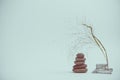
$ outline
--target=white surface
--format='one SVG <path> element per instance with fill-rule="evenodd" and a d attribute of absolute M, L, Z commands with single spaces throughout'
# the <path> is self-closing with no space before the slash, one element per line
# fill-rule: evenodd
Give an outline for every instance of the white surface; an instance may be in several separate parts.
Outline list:
<path fill-rule="evenodd" d="M 119 29 L 120 23 L 120 15 L 119 17 L 120 11 L 120 1 L 118 0 L 82 0 L 0 0 L 0 76 L 1 80 L 119 80 L 120 68 L 119 58 L 120 54 L 119 46 L 120 44 L 120 36 L 119 38 L 120 31 L 120 27 Z M 73 60 L 68 59 L 69 53 L 69 41 L 71 38 L 70 34 L 78 27 L 75 26 L 79 26 L 79 21 L 83 21 L 85 16 L 86 18 L 86 23 L 91 24 L 93 24 L 94 31 L 96 35 L 104 44 L 108 52 L 109 57 L 110 61 L 110 67 L 113 68 L 113 74 L 109 75 L 97 74 L 92 74 L 91 72 L 95 69 L 95 65 L 103 62 L 104 58 L 100 53 L 98 48 L 96 47 L 89 49 L 85 51 L 86 59 L 87 57 L 86 62 L 88 66 L 88 70 L 90 70 L 85 74 L 76 74 L 71 72 L 73 64 L 72 62 Z M 78 22 L 76 22 L 76 21 L 76 16 L 78 20 Z M 70 64 L 68 63 L 71 62 Z"/>

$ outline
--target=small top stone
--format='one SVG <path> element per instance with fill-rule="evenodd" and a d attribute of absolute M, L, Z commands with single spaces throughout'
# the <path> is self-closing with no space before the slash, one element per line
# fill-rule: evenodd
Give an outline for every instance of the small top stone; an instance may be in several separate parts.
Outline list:
<path fill-rule="evenodd" d="M 83 58 L 84 56 L 84 54 L 82 53 L 78 53 L 76 56 L 80 58 Z"/>

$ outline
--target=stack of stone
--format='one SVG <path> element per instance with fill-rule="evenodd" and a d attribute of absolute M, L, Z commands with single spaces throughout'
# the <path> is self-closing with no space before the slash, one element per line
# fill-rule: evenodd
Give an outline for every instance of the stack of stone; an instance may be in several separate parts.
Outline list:
<path fill-rule="evenodd" d="M 86 69 L 87 65 L 85 63 L 86 58 L 85 60 L 84 55 L 85 54 L 79 53 L 76 55 L 75 62 L 74 60 L 75 65 L 73 67 L 73 72 L 78 73 L 86 73 L 87 71 L 87 67 Z"/>

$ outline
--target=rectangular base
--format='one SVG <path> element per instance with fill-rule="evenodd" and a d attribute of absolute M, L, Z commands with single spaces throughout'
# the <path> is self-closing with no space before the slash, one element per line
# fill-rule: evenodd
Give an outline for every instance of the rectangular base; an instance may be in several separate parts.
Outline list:
<path fill-rule="evenodd" d="M 96 69 L 92 72 L 94 73 L 107 74 L 112 74 L 113 69 L 112 68 L 108 68 L 108 69 L 103 70 L 105 69 L 101 70 L 103 69 Z"/>
<path fill-rule="evenodd" d="M 93 72 L 94 73 L 107 74 L 112 74 L 113 69 L 111 68 L 107 68 L 109 67 L 105 64 L 98 64 L 97 63 L 96 68 Z"/>

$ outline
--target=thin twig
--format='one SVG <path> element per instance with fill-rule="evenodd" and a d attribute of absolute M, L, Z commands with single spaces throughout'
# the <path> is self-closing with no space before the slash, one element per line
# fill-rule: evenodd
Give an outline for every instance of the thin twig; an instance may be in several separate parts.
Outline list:
<path fill-rule="evenodd" d="M 87 25 L 88 24 L 82 24 L 85 26 L 89 28 L 90 28 L 91 32 L 91 34 L 94 40 L 102 52 L 106 59 L 107 67 L 108 65 L 108 59 L 107 52 L 105 48 L 99 39 L 93 34 L 93 30 L 92 27 Z"/>

